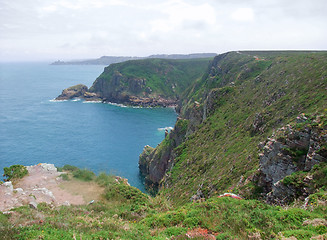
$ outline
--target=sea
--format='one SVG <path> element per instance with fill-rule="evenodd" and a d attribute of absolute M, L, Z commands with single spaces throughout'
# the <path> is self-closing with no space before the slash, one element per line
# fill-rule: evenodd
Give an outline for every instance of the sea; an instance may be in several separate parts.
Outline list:
<path fill-rule="evenodd" d="M 173 108 L 143 108 L 131 107 L 115 104 L 98 103 L 94 102 L 90 103 L 79 99 L 68 101 L 54 101 L 54 98 L 60 94 L 64 88 L 81 83 L 90 87 L 95 79 L 102 73 L 105 66 L 101 65 L 51 65 L 46 62 L 16 62 L 14 63 L 0 63 L 0 174 L 3 175 L 3 168 L 16 164 L 21 164 L 26 166 L 41 163 L 51 163 L 59 167 L 67 164 L 91 170 L 98 174 L 102 172 L 127 178 L 130 184 L 144 191 L 144 186 L 138 168 L 138 159 L 145 145 L 156 147 L 164 138 L 166 128 L 171 129 L 176 121 L 177 115 Z"/>

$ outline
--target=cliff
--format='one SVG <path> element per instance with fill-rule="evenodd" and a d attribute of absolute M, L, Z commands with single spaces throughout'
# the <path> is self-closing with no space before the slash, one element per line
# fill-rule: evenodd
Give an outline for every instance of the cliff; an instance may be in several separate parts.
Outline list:
<path fill-rule="evenodd" d="M 179 99 L 181 95 L 189 85 L 202 75 L 206 69 L 210 59 L 171 60 L 159 59 L 145 59 L 147 60 L 128 61 L 123 63 L 110 65 L 104 71 L 96 80 L 89 90 L 99 95 L 106 101 L 133 105 L 152 106 L 166 106 L 175 105 Z"/>
<path fill-rule="evenodd" d="M 219 55 L 214 59 L 203 77 L 193 83 L 185 94 L 178 107 L 180 118 L 188 124 L 183 132 L 179 133 L 178 121 L 174 129 L 166 139 L 144 159 L 140 160 L 141 173 L 146 174 L 147 184 L 159 186 L 159 192 L 180 204 L 184 203 L 200 191 L 206 199 L 230 190 L 242 193 L 246 197 L 259 197 L 261 186 L 256 184 L 257 170 L 260 165 L 258 143 L 266 141 L 273 131 L 293 121 L 301 113 L 311 113 L 324 114 L 327 98 L 325 93 L 327 85 L 327 77 L 325 67 L 327 60 L 327 52 L 231 52 Z M 180 142 L 176 139 L 185 139 Z M 290 174 L 293 170 L 285 173 Z"/>
<path fill-rule="evenodd" d="M 210 58 L 200 59 L 173 60 L 157 59 L 150 59 L 130 61 L 114 64 L 112 64 L 104 69 L 104 71 L 95 81 L 89 90 L 86 86 L 78 85 L 63 90 L 62 94 L 55 99 L 59 100 L 68 100 L 77 97 L 87 100 L 99 100 L 105 102 L 109 102 L 148 107 L 152 107 L 159 106 L 163 107 L 170 106 L 175 106 L 182 94 L 188 86 L 204 73 L 209 63 Z"/>

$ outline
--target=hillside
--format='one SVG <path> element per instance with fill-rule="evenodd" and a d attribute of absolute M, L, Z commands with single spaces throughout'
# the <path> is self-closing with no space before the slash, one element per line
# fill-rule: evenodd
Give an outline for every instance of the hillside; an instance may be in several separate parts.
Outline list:
<path fill-rule="evenodd" d="M 322 192 L 311 195 L 306 205 L 301 207 L 291 207 L 283 208 L 276 206 L 271 206 L 257 200 L 247 200 L 229 197 L 233 194 L 226 194 L 208 199 L 190 202 L 175 208 L 170 200 L 162 196 L 151 197 L 128 185 L 127 180 L 120 177 L 109 176 L 103 173 L 98 176 L 88 170 L 66 165 L 58 170 L 61 174 L 55 181 L 59 181 L 63 189 L 77 195 L 83 194 L 88 200 L 89 204 L 71 205 L 68 201 L 61 204 L 56 201 L 59 193 L 50 191 L 47 187 L 44 174 L 48 175 L 58 171 L 53 166 L 51 172 L 44 172 L 38 177 L 42 179 L 42 188 L 32 189 L 34 193 L 24 197 L 32 199 L 29 205 L 15 207 L 9 211 L 0 212 L 0 233 L 1 239 L 89 239 L 228 239 L 288 239 L 325 239 L 327 230 L 327 223 L 325 219 L 327 215 L 326 200 Z M 0 191 L 4 189 L 6 198 L 11 197 L 14 201 L 16 194 L 21 195 L 25 189 L 17 188 L 15 185 L 24 182 L 32 177 L 29 167 L 29 175 L 21 179 L 9 178 L 14 182 L 14 189 L 10 182 L 0 185 Z M 42 194 L 48 196 L 49 202 L 42 200 Z M 94 198 L 102 192 L 99 198 Z M 51 202 L 50 196 L 56 202 Z M 21 165 L 19 169 L 25 169 Z M 38 182 L 34 181 L 37 187 Z M 53 181 L 49 181 L 50 186 Z"/>
<path fill-rule="evenodd" d="M 175 203 L 181 204 L 198 195 L 204 198 L 210 198 L 218 195 L 228 190 L 236 192 L 248 197 L 259 197 L 263 193 L 262 186 L 257 185 L 257 179 L 260 175 L 259 166 L 259 143 L 263 144 L 272 133 L 279 128 L 296 120 L 300 113 L 322 115 L 326 114 L 327 96 L 326 92 L 327 82 L 327 52 L 230 52 L 216 57 L 203 77 L 190 87 L 179 105 L 180 115 L 174 129 L 156 149 L 147 147 L 140 157 L 140 170 L 146 177 L 147 186 L 154 187 L 159 186 L 159 193 L 174 200 Z M 325 157 L 320 161 L 326 161 Z"/>

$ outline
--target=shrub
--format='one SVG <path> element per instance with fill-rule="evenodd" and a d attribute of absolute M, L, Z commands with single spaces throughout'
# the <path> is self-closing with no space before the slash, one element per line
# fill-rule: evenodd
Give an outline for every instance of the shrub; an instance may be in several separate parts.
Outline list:
<path fill-rule="evenodd" d="M 9 167 L 10 168 L 6 167 L 4 169 L 4 175 L 2 176 L 6 177 L 5 181 L 9 181 L 11 180 L 23 178 L 24 176 L 28 174 L 28 172 L 25 166 L 19 165 L 13 165 Z"/>
<path fill-rule="evenodd" d="M 149 200 L 147 195 L 143 193 L 138 189 L 134 187 L 128 186 L 122 183 L 118 184 L 119 183 L 114 183 L 106 188 L 105 193 L 105 198 L 108 200 L 112 200 L 119 201 L 122 203 L 130 203 L 131 205 L 131 211 L 135 211 L 141 208 L 149 203 Z"/>
<path fill-rule="evenodd" d="M 64 165 L 63 167 L 58 167 L 58 169 L 57 167 L 58 171 L 62 172 L 60 171 L 68 171 L 73 172 L 79 170 L 79 168 L 75 166 L 69 165 Z"/>
<path fill-rule="evenodd" d="M 61 174 L 60 177 L 65 181 L 69 181 L 70 179 L 68 175 L 69 174 Z"/>
<path fill-rule="evenodd" d="M 190 227 L 194 227 L 199 225 L 200 221 L 197 217 L 188 217 L 183 221 L 185 222 L 183 222 L 185 226 Z"/>
<path fill-rule="evenodd" d="M 188 231 L 184 228 L 180 227 L 170 227 L 168 228 L 164 231 L 166 235 L 170 236 L 168 237 L 175 236 L 179 235 L 184 234 Z"/>
<path fill-rule="evenodd" d="M 91 171 L 86 169 L 79 169 L 73 172 L 73 177 L 84 181 L 90 181 L 94 179 L 95 178 L 95 174 Z"/>

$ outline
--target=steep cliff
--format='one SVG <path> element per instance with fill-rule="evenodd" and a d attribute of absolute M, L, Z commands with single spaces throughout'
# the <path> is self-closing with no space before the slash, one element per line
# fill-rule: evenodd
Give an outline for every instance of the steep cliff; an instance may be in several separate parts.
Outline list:
<path fill-rule="evenodd" d="M 102 74 L 95 81 L 89 91 L 97 94 L 106 101 L 133 105 L 150 106 L 168 106 L 175 105 L 183 91 L 205 72 L 208 64 L 211 59 L 204 59 L 175 60 L 155 59 L 149 59 L 133 61 L 129 61 L 117 64 L 113 64 L 106 68 Z"/>
<path fill-rule="evenodd" d="M 167 147 L 167 137 L 148 157 L 146 166 L 141 164 L 143 169 L 147 169 L 147 177 L 154 184 L 160 185 L 159 193 L 171 198 L 180 203 L 187 201 L 200 190 L 205 198 L 217 195 L 229 189 L 240 192 L 253 197 L 253 191 L 257 191 L 259 187 L 252 182 L 259 166 L 258 144 L 264 141 L 272 134 L 273 130 L 281 127 L 292 121 L 301 113 L 323 113 L 326 103 L 327 72 L 325 67 L 327 63 L 327 52 L 231 52 L 219 55 L 215 58 L 202 78 L 189 87 L 178 107 L 180 114 L 180 118 L 188 122 L 187 127 L 182 134 L 178 134 L 178 126 L 171 132 L 170 136 L 185 139 L 177 144 Z M 160 152 L 161 159 L 155 156 L 154 152 Z M 174 137 L 169 141 L 174 142 Z"/>
<path fill-rule="evenodd" d="M 127 61 L 120 63 L 112 64 L 105 68 L 103 73 L 97 78 L 89 90 L 86 85 L 79 84 L 63 90 L 62 94 L 57 97 L 56 100 L 68 100 L 74 98 L 81 98 L 88 100 L 119 103 L 123 104 L 148 107 L 152 107 L 159 106 L 163 107 L 176 105 L 184 91 L 196 80 L 201 77 L 206 70 L 209 63 L 213 58 L 198 58 L 194 59 L 186 59 L 182 60 L 170 59 L 150 59 Z"/>

